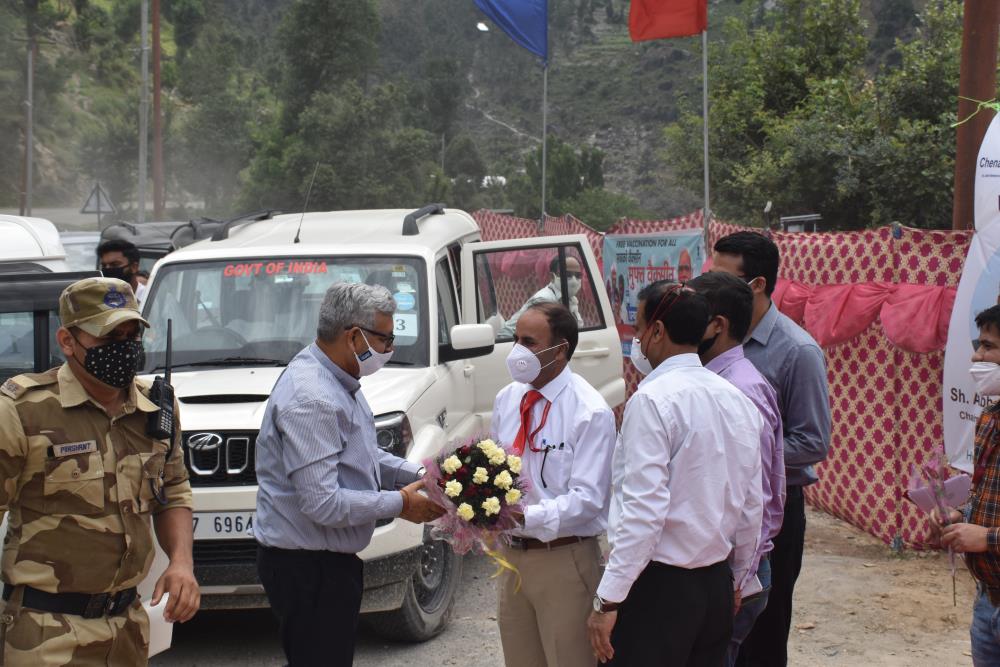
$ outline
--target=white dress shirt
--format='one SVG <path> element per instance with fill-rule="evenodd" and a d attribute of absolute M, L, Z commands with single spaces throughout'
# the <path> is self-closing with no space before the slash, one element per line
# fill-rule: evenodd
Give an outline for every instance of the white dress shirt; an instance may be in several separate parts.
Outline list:
<path fill-rule="evenodd" d="M 546 421 L 534 438 L 535 448 L 552 447 L 547 454 L 531 451 L 526 443 L 522 459 L 522 474 L 531 482 L 525 496 L 524 527 L 510 532 L 518 536 L 533 538 L 546 542 L 569 536 L 590 537 L 601 533 L 606 529 L 610 492 L 610 470 L 616 435 L 615 417 L 601 394 L 586 381 L 568 368 L 539 390 L 545 400 L 539 400 L 533 405 L 531 415 L 531 432 L 539 427 L 547 402 L 551 403 Z M 520 427 L 520 406 L 522 398 L 533 387 L 529 384 L 514 382 L 501 389 L 495 400 L 491 428 L 493 439 L 504 445 L 512 445 Z"/>
<path fill-rule="evenodd" d="M 760 538 L 762 515 L 760 435 L 764 423 L 755 405 L 730 383 L 702 366 L 696 354 L 679 354 L 661 363 L 641 383 L 627 405 L 613 463 L 613 494 L 610 513 L 609 540 L 612 550 L 597 594 L 607 601 L 622 602 L 639 575 L 651 560 L 686 569 L 702 568 L 730 558 L 736 590 L 744 586 Z"/>

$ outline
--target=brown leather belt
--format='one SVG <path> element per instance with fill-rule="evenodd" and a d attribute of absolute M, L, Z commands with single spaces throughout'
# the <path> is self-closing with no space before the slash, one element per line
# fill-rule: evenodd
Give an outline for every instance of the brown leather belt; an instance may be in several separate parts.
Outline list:
<path fill-rule="evenodd" d="M 528 538 L 513 536 L 512 535 L 510 545 L 512 549 L 526 550 L 535 549 L 551 549 L 583 542 L 583 541 L 593 539 L 593 537 L 586 537 L 570 536 L 556 539 L 550 542 L 545 542 L 532 538 Z"/>

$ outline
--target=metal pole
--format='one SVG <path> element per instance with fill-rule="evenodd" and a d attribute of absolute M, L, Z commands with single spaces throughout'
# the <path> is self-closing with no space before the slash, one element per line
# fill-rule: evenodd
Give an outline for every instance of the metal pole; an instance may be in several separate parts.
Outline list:
<path fill-rule="evenodd" d="M 709 127 L 708 123 L 709 115 L 708 90 L 708 51 L 707 28 L 702 34 L 702 64 L 703 86 L 703 164 L 704 198 L 703 221 L 705 237 L 707 242 L 708 227 L 711 219 L 709 169 Z"/>
<path fill-rule="evenodd" d="M 963 31 L 960 72 L 958 112 L 959 120 L 967 118 L 977 110 L 978 104 L 972 100 L 992 100 L 996 95 L 996 81 L 998 30 L 1000 22 L 1000 4 L 993 0 L 970 0 L 964 3 Z M 982 140 L 994 115 L 994 111 L 983 109 L 969 120 L 958 126 L 956 136 L 956 155 L 954 175 L 953 229 L 968 229 L 974 226 L 974 197 L 976 162 Z"/>
<path fill-rule="evenodd" d="M 100 183 L 98 182 L 95 188 L 97 195 L 96 197 L 97 201 L 98 230 L 98 232 L 102 231 L 101 222 L 102 211 L 101 210 L 101 196 L 102 192 L 100 187 Z"/>
<path fill-rule="evenodd" d="M 153 189 L 154 219 L 159 220 L 164 220 L 165 192 L 164 184 L 161 97 L 161 54 L 160 31 L 160 0 L 152 0 L 153 58 L 153 132 L 154 136 L 153 151 Z"/>
<path fill-rule="evenodd" d="M 28 39 L 27 64 L 27 84 L 26 115 L 25 176 L 25 215 L 32 216 L 33 182 L 33 90 L 34 64 L 36 44 L 32 33 Z"/>
<path fill-rule="evenodd" d="M 543 80 L 542 123 L 543 127 L 542 138 L 542 158 L 541 181 L 541 213 L 538 231 L 543 232 L 546 213 L 546 196 L 547 152 L 547 91 L 548 61 L 543 62 Z"/>
<path fill-rule="evenodd" d="M 149 0 L 141 0 L 141 83 L 139 129 L 138 199 L 138 207 L 137 222 L 141 223 L 145 222 L 147 165 L 149 86 L 148 85 L 148 58 L 149 54 L 148 47 Z"/>

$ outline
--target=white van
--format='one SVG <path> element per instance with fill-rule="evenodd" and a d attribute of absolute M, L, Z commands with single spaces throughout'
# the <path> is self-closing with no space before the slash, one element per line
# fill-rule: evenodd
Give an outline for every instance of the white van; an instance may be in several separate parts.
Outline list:
<path fill-rule="evenodd" d="M 0 237 L 3 241 L 0 245 L 0 273 L 67 272 L 71 270 L 57 229 L 54 224 L 47 219 L 0 214 Z"/>
<path fill-rule="evenodd" d="M 585 274 L 577 302 L 583 323 L 571 368 L 589 380 L 613 407 L 625 401 L 621 350 L 609 300 L 591 248 L 584 236 L 564 236 L 481 243 L 479 227 L 469 214 L 434 204 L 417 211 L 383 210 L 295 214 L 235 224 L 213 237 L 172 252 L 155 265 L 143 312 L 154 328 L 146 335 L 146 377 L 163 372 L 167 319 L 173 321 L 173 382 L 180 405 L 185 457 L 195 495 L 195 571 L 202 588 L 202 608 L 251 607 L 267 604 L 255 572 L 256 545 L 252 533 L 257 488 L 253 450 L 269 394 L 288 361 L 315 338 L 320 304 L 328 287 L 339 280 L 388 286 L 397 301 L 395 353 L 387 366 L 361 383 L 375 416 L 379 446 L 417 463 L 489 430 L 493 402 L 498 390 L 510 381 L 504 362 L 514 342 L 500 333 L 502 323 L 549 280 L 549 263 L 575 258 Z M 359 555 L 365 560 L 365 591 L 362 607 L 368 621 L 387 636 L 416 640 L 431 638 L 445 627 L 460 576 L 461 561 L 446 544 L 431 540 L 425 527 L 399 520 L 379 523 L 370 546 Z"/>

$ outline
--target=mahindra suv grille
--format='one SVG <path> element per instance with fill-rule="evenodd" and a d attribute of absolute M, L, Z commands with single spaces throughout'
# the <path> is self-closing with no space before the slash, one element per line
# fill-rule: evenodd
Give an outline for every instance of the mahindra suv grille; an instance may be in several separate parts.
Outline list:
<path fill-rule="evenodd" d="M 257 431 L 192 431 L 183 433 L 184 456 L 192 486 L 218 486 L 251 485 L 257 484 L 254 453 Z"/>

